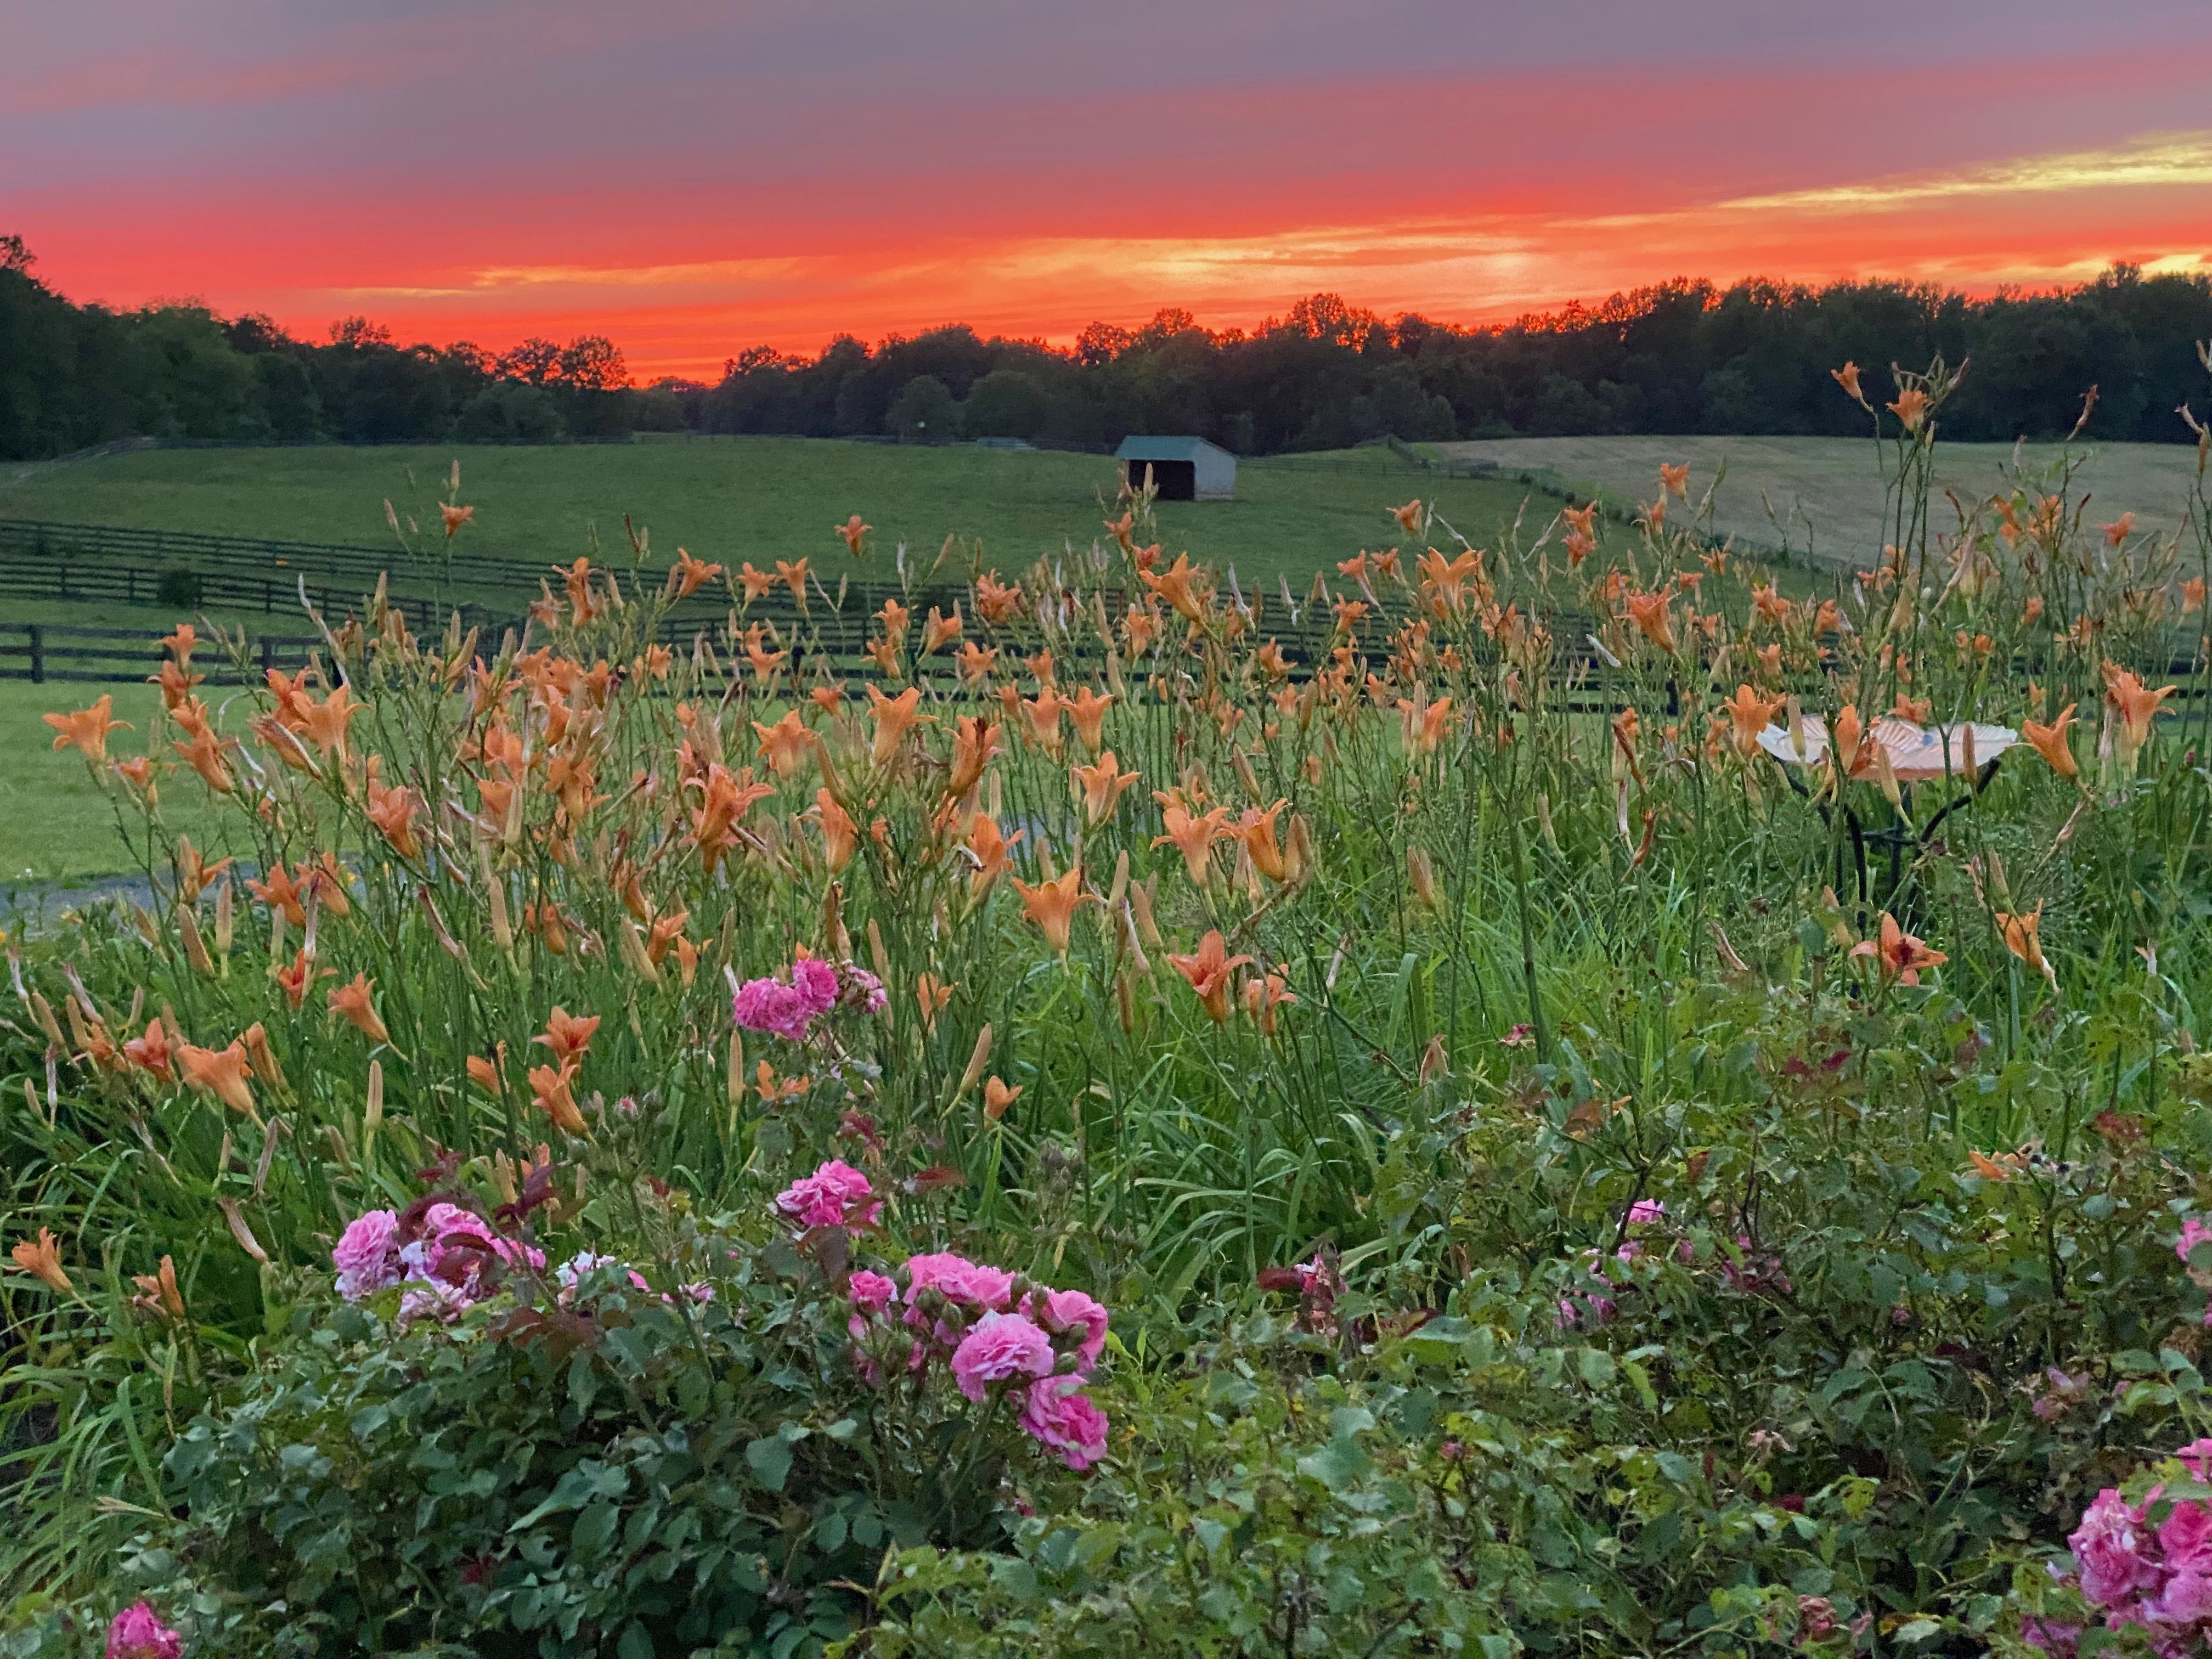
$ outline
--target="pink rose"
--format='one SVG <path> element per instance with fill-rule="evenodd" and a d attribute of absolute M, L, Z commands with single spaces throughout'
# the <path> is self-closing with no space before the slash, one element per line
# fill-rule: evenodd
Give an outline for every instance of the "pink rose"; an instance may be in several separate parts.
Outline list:
<path fill-rule="evenodd" d="M 1020 1420 L 1022 1427 L 1042 1445 L 1059 1454 L 1067 1468 L 1077 1472 L 1086 1470 L 1105 1455 L 1109 1420 L 1087 1395 L 1079 1392 L 1080 1382 L 1073 1377 L 1046 1376 L 1031 1384 Z"/>
<path fill-rule="evenodd" d="M 836 1158 L 821 1164 L 812 1175 L 795 1182 L 773 1201 L 777 1209 L 805 1227 L 874 1225 L 881 1213 L 882 1200 L 872 1198 L 872 1188 L 864 1174 Z"/>
<path fill-rule="evenodd" d="M 906 1264 L 910 1293 L 933 1288 L 952 1302 L 976 1310 L 1003 1310 L 1009 1305 L 1013 1276 L 1001 1270 L 951 1254 L 912 1255 Z"/>
<path fill-rule="evenodd" d="M 2198 1244 L 2212 1240 L 2212 1226 L 2196 1216 L 2185 1219 L 2175 1248 L 2178 1257 L 2185 1264 L 2189 1263 L 2194 1248 Z"/>
<path fill-rule="evenodd" d="M 109 1628 L 106 1647 L 106 1659 L 180 1659 L 185 1644 L 179 1632 L 163 1625 L 147 1602 L 141 1601 L 115 1616 Z"/>
<path fill-rule="evenodd" d="M 400 1281 L 402 1267 L 396 1240 L 397 1216 L 391 1209 L 369 1211 L 349 1224 L 331 1255 L 338 1272 L 336 1289 L 343 1298 L 356 1302 Z"/>
<path fill-rule="evenodd" d="M 2154 1557 L 2154 1541 L 2142 1532 L 2141 1514 L 2128 1505 L 2117 1490 L 2107 1488 L 2089 1505 L 2068 1543 L 2080 1567 L 2082 1592 L 2091 1602 L 2111 1609 L 2118 1607 L 2138 1591 L 2156 1589 L 2161 1575 Z"/>
<path fill-rule="evenodd" d="M 867 1270 L 858 1270 L 850 1274 L 848 1283 L 848 1294 L 855 1308 L 871 1316 L 880 1316 L 890 1303 L 899 1300 L 898 1286 L 892 1279 Z"/>
<path fill-rule="evenodd" d="M 805 957 L 794 962 L 792 968 L 792 985 L 810 1018 L 824 1014 L 836 1006 L 840 993 L 836 971 L 829 963 Z"/>
<path fill-rule="evenodd" d="M 1632 1226 L 1656 1224 L 1665 1218 L 1666 1207 L 1663 1202 L 1646 1198 L 1636 1200 L 1632 1206 L 1627 1215 L 1627 1224 Z"/>
<path fill-rule="evenodd" d="M 986 1315 L 963 1336 L 951 1360 L 953 1376 L 963 1395 L 977 1403 L 986 1399 L 989 1383 L 1016 1376 L 1046 1377 L 1053 1372 L 1054 1358 L 1048 1335 L 1028 1318 L 1018 1314 L 993 1313 Z"/>
<path fill-rule="evenodd" d="M 1103 1351 L 1110 1317 L 1107 1309 L 1080 1290 L 1041 1291 L 1030 1297 L 1030 1314 L 1054 1336 L 1080 1331 L 1081 1336 L 1077 1352 L 1082 1371 L 1086 1374 L 1095 1368 Z"/>

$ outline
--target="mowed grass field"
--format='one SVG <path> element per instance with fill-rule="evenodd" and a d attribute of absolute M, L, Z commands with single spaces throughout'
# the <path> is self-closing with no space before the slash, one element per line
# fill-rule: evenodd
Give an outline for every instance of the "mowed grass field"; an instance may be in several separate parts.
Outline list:
<path fill-rule="evenodd" d="M 1610 436 L 1513 439 L 1437 445 L 1436 450 L 1454 459 L 1490 462 L 1503 470 L 1545 475 L 1564 485 L 1621 502 L 1650 500 L 1660 463 L 1691 463 L 1693 495 L 1700 495 L 1724 461 L 1728 474 L 1717 503 L 1716 528 L 1747 546 L 1786 551 L 1823 566 L 1870 566 L 1884 544 L 1882 465 L 1889 449 L 1869 440 L 1725 436 Z M 2184 445 L 2083 445 L 2087 461 L 2074 477 L 2074 497 L 2088 495 L 2090 522 L 2108 522 L 2131 509 L 2142 529 L 2179 529 L 2197 462 L 2194 447 Z M 2014 447 L 1998 444 L 1938 443 L 1937 501 L 1948 489 L 1967 505 L 2013 487 Z M 2020 471 L 2031 477 L 2060 457 L 2057 446 L 2025 446 L 2019 453 Z"/>
<path fill-rule="evenodd" d="M 629 560 L 623 516 L 647 532 L 657 562 L 680 547 L 723 563 L 811 557 L 830 580 L 852 564 L 831 527 L 855 512 L 875 528 L 870 576 L 889 580 L 897 544 L 927 562 L 949 535 L 981 542 L 985 561 L 1008 573 L 1091 547 L 1118 487 L 1117 464 L 1105 456 L 795 439 L 720 439 L 535 447 L 317 447 L 155 450 L 106 457 L 0 488 L 0 516 L 374 545 L 392 544 L 383 503 L 429 527 L 453 461 L 461 462 L 461 499 L 477 509 L 461 538 L 461 554 L 564 562 L 599 547 L 605 559 Z M 1308 580 L 1317 567 L 1403 539 L 1386 508 L 1416 495 L 1434 495 L 1447 520 L 1479 544 L 1511 521 L 1530 489 L 1520 483 L 1433 477 L 1386 450 L 1243 463 L 1233 502 L 1163 503 L 1158 514 L 1166 548 L 1272 586 L 1278 572 Z M 1539 494 L 1528 510 L 1548 520 L 1559 502 Z"/>

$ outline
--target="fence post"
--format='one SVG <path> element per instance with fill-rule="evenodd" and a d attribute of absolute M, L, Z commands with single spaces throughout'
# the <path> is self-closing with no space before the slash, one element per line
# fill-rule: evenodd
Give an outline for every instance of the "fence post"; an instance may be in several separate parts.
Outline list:
<path fill-rule="evenodd" d="M 127 593 L 126 603 L 135 605 L 137 602 L 136 594 L 136 585 L 137 568 L 133 565 L 126 571 L 127 585 Z"/>
<path fill-rule="evenodd" d="M 46 678 L 45 639 L 43 626 L 35 623 L 28 625 L 30 662 L 30 678 L 34 684 L 43 684 Z"/>
<path fill-rule="evenodd" d="M 265 677 L 274 669 L 274 652 L 273 641 L 264 635 L 259 641 L 259 665 Z"/>

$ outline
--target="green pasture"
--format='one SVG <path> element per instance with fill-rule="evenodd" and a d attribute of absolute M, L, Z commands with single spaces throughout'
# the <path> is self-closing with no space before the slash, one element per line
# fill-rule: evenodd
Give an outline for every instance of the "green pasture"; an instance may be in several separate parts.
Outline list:
<path fill-rule="evenodd" d="M 887 580 L 897 544 L 928 561 L 949 535 L 981 543 L 986 562 L 1008 572 L 1089 550 L 1118 489 L 1117 465 L 1108 456 L 772 438 L 723 438 L 598 446 L 485 447 L 321 447 L 155 450 L 106 457 L 0 488 L 0 516 L 398 548 L 383 516 L 386 501 L 433 534 L 450 465 L 459 459 L 462 499 L 477 510 L 460 537 L 460 554 L 552 562 L 592 553 L 627 559 L 626 514 L 664 559 L 680 545 L 708 560 L 760 565 L 807 556 L 831 579 L 853 564 L 831 528 L 855 512 L 873 526 L 868 574 Z M 1386 509 L 1414 495 L 1434 496 L 1447 520 L 1479 544 L 1511 522 L 1530 490 L 1521 483 L 1434 477 L 1387 449 L 1243 462 L 1235 501 L 1161 504 L 1158 521 L 1167 548 L 1272 586 L 1279 572 L 1308 580 L 1316 568 L 1404 539 Z M 1548 518 L 1557 502 L 1539 494 L 1528 509 Z"/>

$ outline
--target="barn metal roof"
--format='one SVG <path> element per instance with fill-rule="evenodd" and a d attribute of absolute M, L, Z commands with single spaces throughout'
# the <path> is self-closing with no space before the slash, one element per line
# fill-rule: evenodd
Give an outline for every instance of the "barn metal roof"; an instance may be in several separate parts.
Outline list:
<path fill-rule="evenodd" d="M 1197 460 L 1207 453 L 1233 461 L 1234 454 L 1201 438 L 1192 436 L 1131 436 L 1124 439 L 1115 453 L 1116 459 L 1126 460 Z"/>

